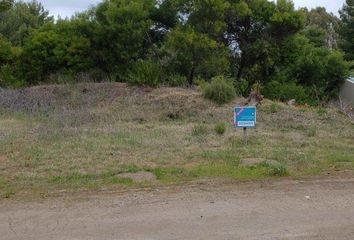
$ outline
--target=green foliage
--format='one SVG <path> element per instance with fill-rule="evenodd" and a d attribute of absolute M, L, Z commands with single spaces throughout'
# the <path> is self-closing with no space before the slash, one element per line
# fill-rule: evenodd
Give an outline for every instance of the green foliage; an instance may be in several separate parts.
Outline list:
<path fill-rule="evenodd" d="M 315 26 L 310 26 L 305 29 L 304 34 L 306 37 L 314 46 L 319 47 L 325 47 L 326 45 L 326 33 L 324 29 L 319 28 Z"/>
<path fill-rule="evenodd" d="M 228 40 L 237 45 L 232 45 L 235 54 L 234 61 L 236 65 L 236 79 L 246 79 L 250 82 L 249 87 L 261 77 L 264 78 L 273 70 L 269 68 L 274 64 L 273 56 L 276 56 L 274 43 L 280 44 L 289 36 L 301 30 L 303 26 L 304 17 L 301 11 L 296 11 L 292 2 L 287 0 L 280 0 L 275 3 L 267 0 L 260 0 L 256 1 L 237 1 L 231 5 L 227 20 L 228 26 L 228 36 L 232 37 Z"/>
<path fill-rule="evenodd" d="M 251 87 L 250 82 L 245 79 L 238 79 L 238 80 L 234 82 L 235 90 L 236 90 L 236 94 L 240 96 L 248 96 L 250 88 Z"/>
<path fill-rule="evenodd" d="M 332 13 L 328 13 L 325 8 L 321 7 L 317 7 L 317 8 L 309 10 L 305 9 L 304 10 L 306 18 L 305 27 L 305 34 L 310 40 L 312 42 L 317 46 L 323 46 L 330 49 L 336 49 L 338 46 L 339 36 L 337 30 L 339 26 L 340 20 Z"/>
<path fill-rule="evenodd" d="M 8 64 L 7 64 L 0 67 L 0 87 L 11 87 L 16 88 L 21 87 L 25 85 L 25 82 L 22 81 L 16 78 L 13 71 L 12 67 Z"/>
<path fill-rule="evenodd" d="M 219 103 L 227 102 L 236 94 L 247 97 L 254 83 L 259 82 L 266 86 L 266 96 L 278 99 L 296 98 L 300 102 L 317 102 L 326 101 L 337 96 L 341 84 L 348 74 L 348 65 L 343 58 L 343 54 L 336 49 L 336 43 L 340 42 L 346 58 L 350 59 L 351 49 L 348 45 L 352 38 L 352 1 L 348 1 L 341 14 L 342 23 L 332 14 L 327 13 L 324 8 L 296 10 L 292 1 L 288 0 L 269 1 L 265 0 L 212 0 L 166 0 L 162 1 L 150 0 L 105 0 L 96 6 L 69 19 L 53 21 L 41 4 L 35 1 L 14 3 L 3 0 L 0 15 L 0 62 L 2 86 L 32 85 L 44 82 L 74 82 L 89 79 L 96 81 L 110 80 L 125 81 L 133 84 L 154 86 L 163 85 L 184 87 L 202 83 L 197 79 L 204 79 L 206 83 L 216 76 L 231 76 L 230 84 L 203 84 L 202 88 L 208 97 Z M 334 30 L 341 29 L 342 41 Z"/>
<path fill-rule="evenodd" d="M 147 34 L 152 27 L 152 22 L 150 18 L 150 13 L 154 7 L 154 1 L 152 0 L 143 1 L 139 0 L 107 0 L 97 6 L 95 15 L 96 15 L 97 24 L 95 24 L 95 30 L 94 39 L 98 57 L 99 59 L 98 66 L 108 72 L 118 74 L 118 78 L 123 76 L 130 67 L 134 60 L 144 57 L 146 40 Z"/>
<path fill-rule="evenodd" d="M 223 33 L 227 30 L 227 23 L 225 20 L 226 14 L 231 5 L 229 1 L 221 0 L 216 0 L 212 1 L 206 0 L 202 0 L 200 1 L 195 1 L 192 7 L 188 7 L 187 4 L 191 4 L 191 1 L 186 1 L 184 8 L 186 13 L 190 15 L 188 21 L 190 25 L 194 26 L 197 31 L 206 34 L 210 37 L 215 40 L 219 39 L 223 37 Z"/>
<path fill-rule="evenodd" d="M 33 29 L 37 29 L 46 23 L 53 21 L 53 17 L 49 17 L 49 12 L 44 9 L 41 3 L 34 1 L 27 2 L 17 1 L 8 11 L 0 13 L 0 33 L 8 39 L 15 46 L 22 46 L 30 34 Z"/>
<path fill-rule="evenodd" d="M 139 59 L 133 66 L 131 71 L 128 73 L 127 80 L 128 83 L 139 85 L 145 85 L 154 87 L 158 86 L 161 82 L 160 80 L 161 76 L 161 71 L 159 66 L 155 63 L 150 60 L 143 60 Z"/>
<path fill-rule="evenodd" d="M 340 22 L 339 33 L 341 37 L 340 46 L 340 48 L 345 52 L 345 56 L 347 60 L 353 61 L 354 59 L 354 40 L 353 42 L 354 36 L 354 1 L 352 0 L 346 0 L 346 2 L 340 12 L 341 24 Z"/>
<path fill-rule="evenodd" d="M 224 122 L 220 122 L 216 124 L 214 129 L 216 133 L 220 135 L 224 135 L 226 131 L 226 126 Z"/>
<path fill-rule="evenodd" d="M 292 99 L 296 99 L 297 102 L 302 103 L 303 103 L 309 100 L 309 96 L 306 94 L 306 90 L 301 86 L 297 85 L 293 82 L 281 83 L 276 81 L 272 81 L 265 85 L 265 87 L 263 91 L 264 96 L 270 99 L 275 99 L 283 101 L 291 100 Z M 274 111 L 276 111 L 275 108 Z"/>
<path fill-rule="evenodd" d="M 299 83 L 308 88 L 311 89 L 311 93 L 317 101 L 321 101 L 328 100 L 332 98 L 337 96 L 340 87 L 344 80 L 348 74 L 348 64 L 345 62 L 341 53 L 335 51 L 331 51 L 323 47 L 321 48 L 312 48 L 310 47 L 305 55 L 300 56 L 296 63 L 294 70 L 294 74 L 298 80 L 298 84 Z"/>
<path fill-rule="evenodd" d="M 7 63 L 11 60 L 13 56 L 12 55 L 12 48 L 11 43 L 4 38 L 0 35 L 0 65 Z"/>
<path fill-rule="evenodd" d="M 87 71 L 94 66 L 94 57 L 90 50 L 92 45 L 90 39 L 80 32 L 81 28 L 79 20 L 75 20 L 69 21 L 65 20 L 61 20 L 55 25 L 50 23 L 45 25 L 41 28 L 33 32 L 23 47 L 23 52 L 20 58 L 20 76 L 28 82 L 32 84 L 44 81 L 52 74 L 59 72 L 66 72 L 69 74 Z"/>
<path fill-rule="evenodd" d="M 348 74 L 348 65 L 344 60 L 343 56 L 339 51 L 331 50 L 323 46 L 318 47 L 303 34 L 296 34 L 283 43 L 280 47 L 281 54 L 277 66 L 277 74 L 269 79 L 281 83 L 293 83 L 304 88 L 311 98 L 307 98 L 313 102 L 317 102 L 326 101 L 337 96 L 340 86 Z M 274 97 L 276 93 L 276 91 L 272 94 L 268 94 L 273 90 L 268 87 L 266 95 Z"/>
<path fill-rule="evenodd" d="M 64 59 L 58 54 L 62 53 L 60 48 L 66 46 L 61 37 L 61 36 L 53 31 L 47 31 L 43 32 L 39 32 L 34 34 L 29 41 L 26 42 L 23 53 L 21 57 L 21 71 L 25 80 L 30 83 L 36 83 L 44 80 L 50 73 L 55 72 L 62 67 L 64 67 Z"/>
<path fill-rule="evenodd" d="M 194 78 L 199 75 L 209 77 L 218 73 L 222 74 L 228 69 L 227 52 L 224 47 L 219 45 L 216 41 L 211 39 L 208 35 L 198 32 L 189 27 L 185 28 L 179 27 L 170 33 L 164 46 L 170 58 L 168 64 L 171 69 L 172 67 L 172 72 L 180 73 L 186 77 L 191 86 L 194 82 Z"/>
<path fill-rule="evenodd" d="M 287 167 L 285 165 L 279 164 L 281 165 L 271 166 L 269 168 L 269 175 L 272 176 L 276 176 L 280 177 L 289 175 Z"/>
<path fill-rule="evenodd" d="M 218 77 L 213 78 L 210 84 L 208 84 L 204 90 L 204 94 L 205 98 L 206 98 L 213 101 L 218 104 L 223 104 L 227 103 L 231 101 L 235 98 L 235 89 L 231 81 L 222 76 L 218 76 Z"/>
<path fill-rule="evenodd" d="M 0 3 L 0 13 L 2 13 L 9 10 L 13 6 L 14 0 L 1 0 Z"/>

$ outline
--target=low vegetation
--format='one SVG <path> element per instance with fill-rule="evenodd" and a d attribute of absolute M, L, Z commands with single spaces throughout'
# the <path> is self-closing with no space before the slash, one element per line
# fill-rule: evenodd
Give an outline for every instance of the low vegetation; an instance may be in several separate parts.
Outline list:
<path fill-rule="evenodd" d="M 212 79 L 211 83 L 207 84 L 206 85 L 203 90 L 204 90 L 204 97 L 213 101 L 218 104 L 223 104 L 227 103 L 231 101 L 235 98 L 235 89 L 231 81 L 229 81 L 222 76 L 219 76 Z"/>
<path fill-rule="evenodd" d="M 6 197 L 34 195 L 38 196 L 50 194 L 60 191 L 74 191 L 85 189 L 122 188 L 120 187 L 155 185 L 209 178 L 244 179 L 255 179 L 276 176 L 298 176 L 344 169 L 354 169 L 354 124 L 336 109 L 332 108 L 321 109 L 309 107 L 295 107 L 276 102 L 265 100 L 259 108 L 257 128 L 249 131 L 249 144 L 244 146 L 242 139 L 242 132 L 234 128 L 232 124 L 233 107 L 244 102 L 244 98 L 236 98 L 228 104 L 221 105 L 205 100 L 202 93 L 196 90 L 176 88 L 165 88 L 129 87 L 125 84 L 115 83 L 90 84 L 41 86 L 18 90 L 0 90 L 0 197 Z M 153 173 L 158 179 L 154 182 L 136 183 L 130 179 L 120 177 L 122 173 L 134 173 L 143 171 Z M 253 167 L 241 167 L 240 161 L 246 158 L 262 158 L 276 161 L 281 165 L 271 166 L 265 164 Z"/>

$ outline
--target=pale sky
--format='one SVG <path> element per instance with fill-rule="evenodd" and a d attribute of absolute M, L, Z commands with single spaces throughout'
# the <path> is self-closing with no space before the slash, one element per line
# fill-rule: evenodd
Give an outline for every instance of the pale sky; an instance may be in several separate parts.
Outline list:
<path fill-rule="evenodd" d="M 37 0 L 42 3 L 46 9 L 50 11 L 50 14 L 56 17 L 59 15 L 62 17 L 68 17 L 72 16 L 75 12 L 79 12 L 87 9 L 91 5 L 98 4 L 101 0 Z M 332 12 L 338 15 L 338 10 L 342 7 L 345 0 L 294 0 L 296 7 L 304 7 L 313 8 L 318 6 L 322 6 L 326 7 L 327 11 Z"/>

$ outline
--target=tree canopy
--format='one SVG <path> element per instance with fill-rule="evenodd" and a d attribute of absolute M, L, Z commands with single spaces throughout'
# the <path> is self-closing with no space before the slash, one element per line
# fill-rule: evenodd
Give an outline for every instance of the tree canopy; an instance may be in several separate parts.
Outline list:
<path fill-rule="evenodd" d="M 53 19 L 40 3 L 33 1 L 28 3 L 3 0 L 0 3 L 0 48 L 0 77 L 2 85 L 13 86 L 55 81 L 55 76 L 63 76 L 75 82 L 78 75 L 85 73 L 96 81 L 105 78 L 116 81 L 125 81 L 136 84 L 153 85 L 167 84 L 181 86 L 192 85 L 201 80 L 208 81 L 218 76 L 223 76 L 232 81 L 238 93 L 247 94 L 256 82 L 261 83 L 267 96 L 280 99 L 297 98 L 305 102 L 316 103 L 335 97 L 341 83 L 348 75 L 348 64 L 344 59 L 353 60 L 354 47 L 353 0 L 347 0 L 339 18 L 326 12 L 325 8 L 307 9 L 295 9 L 292 0 L 197 0 L 104 0 L 96 6 L 69 19 Z"/>
<path fill-rule="evenodd" d="M 345 53 L 345 56 L 347 60 L 353 61 L 354 59 L 354 0 L 346 0 L 346 4 L 345 4 L 340 12 L 341 21 L 340 25 L 340 29 L 339 32 L 341 36 L 341 44 L 340 42 L 341 47 Z"/>

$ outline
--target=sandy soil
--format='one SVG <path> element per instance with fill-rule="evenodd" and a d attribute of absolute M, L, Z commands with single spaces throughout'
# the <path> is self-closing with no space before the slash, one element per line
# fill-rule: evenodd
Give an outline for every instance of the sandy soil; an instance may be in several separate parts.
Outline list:
<path fill-rule="evenodd" d="M 337 239 L 354 239 L 354 176 L 319 178 L 308 180 L 290 180 L 286 179 L 261 182 L 233 183 L 207 182 L 189 185 L 149 190 L 132 190 L 128 192 L 101 193 L 100 195 L 88 196 L 81 194 L 77 196 L 64 196 L 42 200 L 42 202 L 24 202 L 4 201 L 0 202 L 0 240 L 110 240 L 122 239 L 131 240 L 149 239 L 158 240 L 179 239 L 183 240 L 192 239 L 248 239 Z"/>

